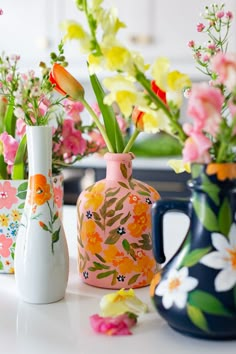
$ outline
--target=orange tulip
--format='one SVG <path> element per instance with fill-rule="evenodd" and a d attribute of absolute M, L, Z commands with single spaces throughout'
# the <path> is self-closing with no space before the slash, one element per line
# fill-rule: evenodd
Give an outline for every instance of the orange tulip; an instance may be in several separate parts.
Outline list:
<path fill-rule="evenodd" d="M 54 85 L 54 89 L 64 96 L 68 95 L 70 99 L 75 101 L 79 101 L 84 98 L 84 89 L 82 85 L 62 66 L 60 64 L 54 63 L 52 69 L 50 73 L 49 80 Z"/>

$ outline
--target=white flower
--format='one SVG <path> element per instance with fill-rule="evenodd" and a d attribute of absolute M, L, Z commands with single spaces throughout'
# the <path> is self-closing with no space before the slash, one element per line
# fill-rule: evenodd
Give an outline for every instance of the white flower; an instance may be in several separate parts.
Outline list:
<path fill-rule="evenodd" d="M 222 269 L 217 275 L 214 282 L 215 290 L 219 292 L 229 290 L 233 288 L 236 283 L 236 224 L 232 224 L 229 235 L 229 241 L 226 237 L 219 233 L 212 233 L 211 237 L 212 239 L 212 243 L 216 250 L 206 255 L 201 259 L 200 263 L 214 269 Z"/>
<path fill-rule="evenodd" d="M 160 283 L 156 289 L 155 293 L 159 296 L 163 296 L 162 301 L 164 308 L 168 309 L 174 304 L 179 308 L 183 308 L 186 304 L 187 300 L 188 292 L 194 289 L 198 284 L 198 279 L 188 276 L 188 268 L 183 266 L 179 271 L 175 269 L 171 270 L 168 275 L 167 279 L 160 282 Z"/>

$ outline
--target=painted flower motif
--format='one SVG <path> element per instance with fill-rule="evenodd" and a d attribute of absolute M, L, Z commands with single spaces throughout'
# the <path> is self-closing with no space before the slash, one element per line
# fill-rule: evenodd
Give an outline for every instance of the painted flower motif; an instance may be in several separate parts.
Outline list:
<path fill-rule="evenodd" d="M 132 333 L 129 329 L 134 326 L 137 322 L 137 318 L 138 317 L 133 314 L 127 314 L 127 313 L 119 316 L 113 317 L 102 317 L 97 314 L 90 316 L 90 323 L 95 332 L 111 336 L 114 335 L 131 335 Z"/>
<path fill-rule="evenodd" d="M 101 244 L 102 240 L 101 236 L 99 234 L 96 230 L 96 225 L 94 221 L 90 219 L 91 220 L 84 221 L 82 225 L 81 237 L 82 237 L 83 242 L 86 243 L 85 246 L 86 250 L 92 253 L 92 254 L 99 253 L 101 252 L 102 248 Z"/>
<path fill-rule="evenodd" d="M 118 226 L 117 233 L 120 235 L 126 234 L 125 228 L 120 226 L 119 228 Z"/>
<path fill-rule="evenodd" d="M 140 200 L 140 199 L 137 195 L 131 194 L 129 196 L 129 203 L 131 204 L 135 204 L 139 202 Z"/>
<path fill-rule="evenodd" d="M 120 315 L 124 313 L 131 312 L 137 315 L 143 314 L 147 312 L 148 306 L 138 298 L 133 289 L 125 290 L 123 288 L 115 292 L 104 295 L 101 300 L 100 303 L 101 312 L 103 316 L 116 316 Z"/>
<path fill-rule="evenodd" d="M 215 290 L 219 292 L 227 291 L 231 289 L 235 286 L 236 282 L 236 241 L 235 237 L 236 233 L 236 224 L 232 224 L 229 234 L 228 239 L 220 233 L 212 233 L 211 237 L 213 246 L 215 247 L 216 251 L 211 252 L 203 257 L 199 262 L 213 269 L 217 269 L 221 270 L 217 275 L 214 282 Z"/>
<path fill-rule="evenodd" d="M 220 163 L 218 164 L 216 163 L 212 163 L 208 165 L 206 171 L 207 174 L 210 175 L 216 174 L 218 179 L 221 181 L 228 179 L 232 180 L 236 178 L 236 165 L 232 163 L 226 163 L 222 164 Z"/>
<path fill-rule="evenodd" d="M 139 273 L 143 274 L 143 275 L 146 279 L 146 284 L 149 284 L 151 281 L 154 275 L 155 264 L 155 260 L 146 255 L 144 251 L 143 250 L 139 250 L 139 251 L 135 253 L 137 264 L 135 268 L 136 272 Z"/>
<path fill-rule="evenodd" d="M 146 203 L 141 202 L 134 205 L 134 214 L 133 219 L 134 219 L 132 223 L 128 224 L 128 226 L 127 226 L 129 231 L 132 236 L 137 238 L 141 236 L 144 231 L 149 227 L 150 227 L 151 220 L 150 216 L 148 212 L 149 205 Z"/>
<path fill-rule="evenodd" d="M 124 281 L 126 277 L 124 275 L 121 275 L 117 276 L 118 283 L 119 282 L 124 282 Z"/>
<path fill-rule="evenodd" d="M 2 226 L 6 226 L 7 228 L 9 221 L 9 217 L 7 215 L 3 214 L 1 214 L 0 217 L 0 225 Z"/>
<path fill-rule="evenodd" d="M 53 188 L 54 194 L 54 201 L 58 209 L 60 209 L 62 207 L 63 195 L 63 189 L 60 187 L 55 187 Z"/>
<path fill-rule="evenodd" d="M 17 190 L 15 187 L 12 187 L 10 182 L 8 181 L 4 181 L 6 182 L 0 183 L 0 209 L 4 208 L 10 209 L 12 206 L 14 204 L 18 201 L 16 196 Z"/>
<path fill-rule="evenodd" d="M 15 209 L 11 211 L 11 216 L 14 222 L 15 221 L 20 221 L 21 215 L 18 210 Z"/>
<path fill-rule="evenodd" d="M 30 193 L 29 200 L 30 204 L 42 205 L 48 201 L 51 197 L 50 184 L 47 183 L 47 180 L 45 176 L 40 174 L 36 174 L 36 175 L 30 177 L 29 184 Z"/>
<path fill-rule="evenodd" d="M 114 245 L 109 245 L 104 251 L 104 258 L 108 263 L 112 263 L 113 266 L 117 268 L 119 273 L 124 275 L 125 274 L 131 273 L 134 269 L 134 262 L 129 257 L 125 256 L 124 252 L 120 252 L 118 248 Z"/>
<path fill-rule="evenodd" d="M 169 272 L 167 279 L 161 281 L 157 287 L 155 291 L 156 295 L 162 296 L 162 304 L 165 309 L 169 309 L 175 304 L 179 308 L 183 308 L 186 304 L 187 300 L 188 292 L 192 291 L 198 284 L 198 279 L 188 276 L 188 267 L 184 267 L 179 270 L 173 269 Z"/>
<path fill-rule="evenodd" d="M 104 183 L 98 183 L 95 185 L 90 189 L 88 189 L 84 196 L 87 199 L 84 206 L 87 209 L 91 209 L 96 211 L 100 206 L 102 203 L 104 199 L 104 197 L 102 193 L 104 191 L 105 185 Z"/>
<path fill-rule="evenodd" d="M 9 256 L 10 255 L 10 251 L 9 249 L 11 246 L 13 242 L 12 239 L 8 238 L 3 234 L 1 234 L 0 237 L 0 256 L 1 256 L 5 258 Z"/>

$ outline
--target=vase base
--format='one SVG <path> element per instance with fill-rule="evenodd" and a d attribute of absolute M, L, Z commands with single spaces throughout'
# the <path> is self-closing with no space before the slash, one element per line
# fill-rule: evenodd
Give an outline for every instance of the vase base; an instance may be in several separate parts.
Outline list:
<path fill-rule="evenodd" d="M 115 290 L 126 289 L 135 289 L 147 287 L 151 284 L 150 283 L 146 284 L 136 284 L 129 285 L 122 283 L 117 284 L 113 285 L 109 284 L 103 284 L 100 282 L 95 283 L 92 281 L 90 281 L 90 282 L 86 280 L 82 277 L 81 278 L 82 282 L 87 285 L 98 288 L 103 289 L 111 289 Z"/>
<path fill-rule="evenodd" d="M 19 295 L 19 299 L 22 301 L 26 303 L 38 305 L 48 304 L 58 302 L 64 299 L 65 295 L 64 293 L 63 295 L 59 295 L 54 297 L 42 298 L 30 298 L 23 296 Z"/>
<path fill-rule="evenodd" d="M 196 338 L 204 340 L 208 340 L 225 341 L 235 340 L 236 338 L 236 333 L 229 333 L 231 334 L 223 333 L 207 333 L 201 332 L 203 333 L 197 332 L 192 332 L 180 329 L 179 329 L 168 323 L 169 327 L 175 331 L 181 334 L 189 337 Z"/>

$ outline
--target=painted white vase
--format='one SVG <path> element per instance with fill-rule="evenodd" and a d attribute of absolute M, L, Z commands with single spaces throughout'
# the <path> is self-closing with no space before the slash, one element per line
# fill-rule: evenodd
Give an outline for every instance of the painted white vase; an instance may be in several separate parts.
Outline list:
<path fill-rule="evenodd" d="M 18 293 L 20 298 L 26 302 L 38 304 L 55 302 L 61 300 L 65 295 L 68 280 L 69 266 L 69 261 L 68 248 L 62 223 L 56 206 L 54 202 L 51 168 L 52 161 L 51 157 L 52 151 L 52 136 L 51 127 L 47 126 L 27 126 L 27 139 L 29 166 L 29 172 L 28 187 L 24 210 L 19 228 L 16 245 L 15 254 L 15 276 Z"/>

